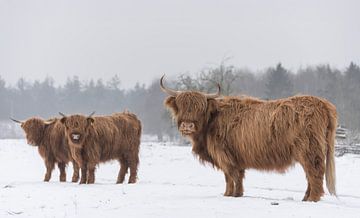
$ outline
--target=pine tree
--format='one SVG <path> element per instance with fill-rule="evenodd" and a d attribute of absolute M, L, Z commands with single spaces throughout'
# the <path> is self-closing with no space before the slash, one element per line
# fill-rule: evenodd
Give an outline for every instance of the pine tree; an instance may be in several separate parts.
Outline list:
<path fill-rule="evenodd" d="M 274 99 L 287 97 L 291 95 L 293 95 L 293 85 L 289 71 L 282 67 L 281 63 L 280 63 L 276 66 L 275 70 L 274 68 L 270 68 L 267 73 L 266 94 L 267 98 L 270 99 Z"/>
<path fill-rule="evenodd" d="M 343 108 L 344 123 L 342 123 L 346 125 L 352 129 L 360 129 L 360 95 L 359 97 L 360 89 L 360 67 L 354 63 L 352 61 L 349 66 L 344 73 L 343 96 L 342 100 L 344 101 L 344 110 Z"/>

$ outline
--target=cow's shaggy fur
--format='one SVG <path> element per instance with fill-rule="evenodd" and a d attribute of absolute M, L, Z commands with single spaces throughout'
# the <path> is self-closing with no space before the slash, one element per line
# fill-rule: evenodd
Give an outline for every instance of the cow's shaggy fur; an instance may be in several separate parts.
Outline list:
<path fill-rule="evenodd" d="M 123 183 L 128 168 L 130 168 L 130 176 L 128 182 L 131 183 L 135 183 L 137 178 L 137 170 L 139 162 L 139 149 L 141 133 L 141 122 L 137 119 L 136 115 L 128 112 L 116 113 L 109 116 L 101 116 L 91 117 L 80 115 L 65 116 L 61 120 L 66 129 L 66 137 L 68 138 L 72 157 L 74 158 L 81 168 L 81 178 L 80 183 L 86 183 L 90 184 L 95 182 L 95 168 L 97 164 L 111 160 L 118 160 L 121 166 L 118 174 L 117 183 Z"/>
<path fill-rule="evenodd" d="M 323 178 L 325 173 L 327 187 L 330 193 L 335 195 L 335 178 L 334 143 L 337 120 L 336 107 L 325 99 L 312 96 L 296 96 L 283 99 L 266 101 L 248 97 L 229 97 L 212 99 L 207 98 L 203 93 L 192 91 L 185 91 L 169 97 L 165 100 L 165 105 L 173 112 L 173 116 L 177 122 L 180 132 L 192 140 L 193 150 L 202 162 L 208 162 L 225 173 L 226 189 L 224 196 L 243 196 L 243 180 L 246 169 L 252 168 L 260 170 L 284 172 L 290 166 L 297 162 L 301 164 L 305 172 L 308 184 L 303 201 L 319 201 L 324 192 L 323 187 Z"/>
<path fill-rule="evenodd" d="M 44 181 L 49 181 L 51 177 L 52 172 L 56 162 L 60 171 L 60 181 L 65 183 L 66 179 L 66 175 L 65 168 L 69 161 L 72 161 L 74 170 L 73 173 L 72 182 L 77 182 L 79 179 L 79 167 L 71 157 L 69 147 L 67 141 L 65 137 L 65 129 L 59 119 L 55 118 L 50 120 L 45 121 L 44 119 L 33 117 L 20 124 L 25 133 L 28 144 L 39 147 L 38 148 L 39 153 L 45 162 L 46 170 Z"/>

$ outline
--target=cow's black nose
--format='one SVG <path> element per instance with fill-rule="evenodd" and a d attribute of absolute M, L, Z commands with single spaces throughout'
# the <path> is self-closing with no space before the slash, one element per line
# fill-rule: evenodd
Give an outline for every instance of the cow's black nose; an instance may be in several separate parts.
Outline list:
<path fill-rule="evenodd" d="M 72 135 L 71 133 L 71 138 L 75 141 L 76 141 L 80 140 L 81 136 L 81 135 L 77 133 L 73 133 Z"/>

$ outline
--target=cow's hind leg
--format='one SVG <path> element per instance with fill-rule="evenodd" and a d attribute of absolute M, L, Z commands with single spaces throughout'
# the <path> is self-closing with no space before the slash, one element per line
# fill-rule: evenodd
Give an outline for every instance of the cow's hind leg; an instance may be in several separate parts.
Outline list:
<path fill-rule="evenodd" d="M 78 182 L 79 178 L 79 166 L 76 162 L 76 161 L 73 160 L 72 162 L 73 166 L 73 171 L 72 182 Z"/>
<path fill-rule="evenodd" d="M 307 175 L 308 183 L 308 187 L 304 197 L 305 202 L 306 201 L 312 201 L 316 202 L 320 200 L 321 196 L 324 194 L 323 185 L 323 181 L 325 168 L 325 164 L 323 163 L 324 164 L 317 163 L 318 166 L 308 166 L 307 170 L 306 168 L 305 170 Z"/>
<path fill-rule="evenodd" d="M 55 166 L 55 162 L 51 160 L 47 159 L 48 160 L 45 160 L 46 169 L 46 173 L 44 179 L 45 182 L 48 182 L 50 180 L 52 172 Z"/>
<path fill-rule="evenodd" d="M 128 158 L 128 160 L 127 160 L 129 164 L 130 170 L 130 176 L 128 181 L 129 185 L 131 183 L 136 183 L 137 177 L 137 172 L 139 161 L 138 155 L 133 155 L 132 158 Z"/>
<path fill-rule="evenodd" d="M 304 161 L 302 164 L 308 181 L 308 187 L 303 200 L 308 201 L 312 201 L 316 202 L 320 200 L 321 196 L 324 194 L 323 183 L 324 176 L 325 170 L 325 156 L 322 152 L 320 146 L 313 146 L 311 151 L 310 151 L 305 154 Z"/>
<path fill-rule="evenodd" d="M 60 179 L 59 177 L 60 182 L 65 182 L 66 180 L 66 170 L 65 172 L 66 164 L 63 162 L 59 162 L 58 165 L 58 167 L 60 171 Z"/>
<path fill-rule="evenodd" d="M 125 176 L 128 170 L 129 166 L 125 158 L 123 157 L 122 156 L 119 160 L 120 165 L 120 169 L 118 175 L 117 181 L 118 185 L 119 183 L 123 183 L 124 182 Z"/>
<path fill-rule="evenodd" d="M 234 182 L 230 176 L 231 175 L 229 175 L 225 173 L 224 172 L 226 184 L 226 189 L 224 195 L 225 196 L 232 196 L 234 192 Z"/>
<path fill-rule="evenodd" d="M 306 192 L 305 193 L 304 197 L 302 201 L 307 201 L 309 197 L 311 188 L 310 189 L 310 184 L 308 183 Z"/>

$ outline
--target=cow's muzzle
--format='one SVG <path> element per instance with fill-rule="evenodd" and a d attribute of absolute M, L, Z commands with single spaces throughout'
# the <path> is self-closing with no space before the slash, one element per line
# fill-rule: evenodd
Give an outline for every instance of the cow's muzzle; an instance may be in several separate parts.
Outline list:
<path fill-rule="evenodd" d="M 33 146 L 37 146 L 37 145 L 34 140 L 30 139 L 27 138 L 27 144 Z"/>
<path fill-rule="evenodd" d="M 181 133 L 181 134 L 185 135 L 189 135 L 195 132 L 196 131 L 195 126 L 196 125 L 192 122 L 182 122 L 180 125 L 179 130 Z"/>
<path fill-rule="evenodd" d="M 80 141 L 82 137 L 81 136 L 81 134 L 77 133 L 76 133 L 72 133 L 71 136 L 71 140 L 75 143 L 81 142 Z"/>

